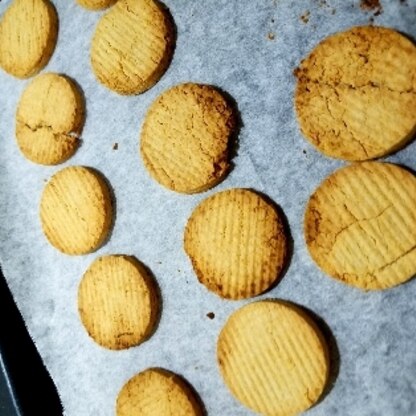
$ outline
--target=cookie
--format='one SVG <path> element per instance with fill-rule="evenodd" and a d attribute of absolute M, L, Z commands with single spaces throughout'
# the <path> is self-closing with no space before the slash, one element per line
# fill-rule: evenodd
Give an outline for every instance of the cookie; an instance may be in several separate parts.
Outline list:
<path fill-rule="evenodd" d="M 53 5 L 47 0 L 14 0 L 4 14 L 0 22 L 0 66 L 9 74 L 19 78 L 26 78 L 32 76 L 41 70 L 48 62 L 54 50 L 56 43 L 58 31 L 58 19 L 56 11 Z"/>
<path fill-rule="evenodd" d="M 16 115 L 16 137 L 19 148 L 26 158 L 33 162 L 45 165 L 53 165 L 61 163 L 73 155 L 79 144 L 79 136 L 81 132 L 84 120 L 85 108 L 82 96 L 75 83 L 65 76 L 53 73 L 48 73 L 37 76 L 24 91 L 19 102 Z"/>
<path fill-rule="evenodd" d="M 330 36 L 322 41 L 300 65 L 295 72 L 297 79 L 295 102 L 298 121 L 302 132 L 315 147 L 327 156 L 354 161 L 362 161 L 380 157 L 400 149 L 411 139 L 416 131 L 416 77 L 414 76 L 416 64 L 416 47 L 410 40 L 393 30 L 380 27 L 358 27 Z"/>
<path fill-rule="evenodd" d="M 120 94 L 129 95 L 142 93 L 154 85 L 167 69 L 172 56 L 174 44 L 174 25 L 168 10 L 157 1 L 153 0 L 119 0 L 99 21 L 92 40 L 91 53 L 91 63 L 93 71 L 100 82 L 110 89 Z"/>
<path fill-rule="evenodd" d="M 176 86 L 166 91 L 156 99 L 148 111 L 141 132 L 140 152 L 145 166 L 151 176 L 162 185 L 177 192 L 188 193 L 200 192 L 209 189 L 223 179 L 230 167 L 229 158 L 230 139 L 235 131 L 236 121 L 233 109 L 221 93 L 216 88 L 206 85 L 188 83 Z"/>
<path fill-rule="evenodd" d="M 92 10 L 99 10 L 107 8 L 111 6 L 116 3 L 117 0 L 76 0 L 79 5 L 87 9 Z"/>
<path fill-rule="evenodd" d="M 307 246 L 313 259 L 325 273 L 343 282 L 365 290 L 374 289 L 385 289 L 402 283 L 416 275 L 416 177 L 405 169 L 391 164 L 375 162 L 364 162 L 339 169 L 323 181 L 310 198 L 306 208 L 304 228 Z"/>
<path fill-rule="evenodd" d="M 71 166 L 61 170 L 52 177 L 46 185 L 41 198 L 40 209 L 40 217 L 43 231 L 49 242 L 61 252 L 72 255 L 79 255 L 92 252 L 99 248 L 107 237 L 112 224 L 112 208 L 110 192 L 104 178 L 93 169 L 79 166 Z"/>
<path fill-rule="evenodd" d="M 262 293 L 271 287 L 277 280 L 286 260 L 287 254 L 287 239 L 281 217 L 273 204 L 255 192 L 247 189 L 230 189 L 213 195 L 202 201 L 193 212 L 186 226 L 184 236 L 184 248 L 192 263 L 195 272 L 199 280 L 210 290 L 225 298 L 232 299 L 248 298 Z"/>
<path fill-rule="evenodd" d="M 108 255 L 96 259 L 84 274 L 78 289 L 78 307 L 81 320 L 91 338 L 100 345 L 106 348 L 114 350 L 126 349 L 139 344 L 146 340 L 154 330 L 159 310 L 159 300 L 156 283 L 143 266 L 134 257 L 119 255 Z"/>
<path fill-rule="evenodd" d="M 148 416 L 176 415 L 179 416 L 203 416 L 204 413 L 197 397 L 190 385 L 177 375 L 164 369 L 152 368 L 144 371 L 131 378 L 122 388 L 117 398 L 116 409 L 117 416 L 129 416 L 133 415 Z"/>
<path fill-rule="evenodd" d="M 261 301 L 244 306 L 230 316 L 219 336 L 217 346 L 217 358 L 221 374 L 225 383 L 235 398 L 252 410 L 265 416 L 292 416 L 304 411 L 316 403 L 323 391 L 329 376 L 329 354 L 325 340 L 317 326 L 307 313 L 293 304 L 281 301 Z"/>

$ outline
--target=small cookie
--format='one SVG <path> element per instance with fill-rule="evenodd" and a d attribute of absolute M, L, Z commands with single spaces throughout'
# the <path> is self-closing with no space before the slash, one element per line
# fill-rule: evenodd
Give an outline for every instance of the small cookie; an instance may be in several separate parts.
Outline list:
<path fill-rule="evenodd" d="M 58 31 L 58 19 L 56 11 L 53 5 L 47 0 L 14 0 L 3 16 L 0 22 L 0 66 L 9 74 L 19 78 L 27 78 L 39 72 L 48 62 L 54 50 L 56 43 Z"/>
<path fill-rule="evenodd" d="M 92 40 L 91 53 L 91 62 L 93 71 L 100 82 L 110 89 L 124 95 L 138 94 L 144 92 L 155 84 L 167 69 L 172 56 L 174 44 L 174 25 L 168 10 L 162 6 L 160 2 L 153 0 L 120 0 L 100 19 Z"/>
<path fill-rule="evenodd" d="M 184 248 L 191 261 L 195 272 L 199 280 L 210 290 L 225 298 L 232 299 L 248 298 L 262 293 L 275 283 L 285 263 L 287 255 L 287 241 L 282 220 L 273 204 L 255 192 L 245 189 L 230 189 L 213 195 L 202 201 L 193 212 L 187 223 L 184 235 Z"/>
<path fill-rule="evenodd" d="M 374 162 L 366 162 L 341 168 L 324 180 L 310 198 L 306 209 L 304 229 L 306 242 L 312 258 L 325 273 L 348 284 L 367 290 L 372 289 L 385 289 L 399 284 L 416 275 L 416 177 L 404 169 L 391 164 Z"/>
<path fill-rule="evenodd" d="M 217 345 L 217 357 L 221 374 L 225 383 L 235 398 L 252 410 L 266 416 L 292 416 L 304 411 L 316 403 L 323 391 L 329 376 L 329 357 L 327 345 L 320 331 L 312 319 L 302 309 L 288 302 L 278 301 L 261 301 L 244 306 L 231 315 L 220 333 Z"/>
<path fill-rule="evenodd" d="M 144 371 L 132 377 L 122 388 L 117 398 L 116 409 L 117 416 L 129 416 L 133 415 L 148 416 L 160 416 L 164 415 L 181 416 L 203 416 L 203 412 L 202 407 L 191 386 L 180 377 L 172 372 L 163 369 L 153 368 Z"/>
<path fill-rule="evenodd" d="M 225 98 L 218 90 L 211 86 L 188 83 L 176 86 L 164 92 L 151 106 L 147 114 L 142 128 L 140 150 L 144 164 L 151 176 L 162 185 L 177 192 L 188 193 L 200 192 L 209 189 L 223 179 L 229 168 L 229 155 L 230 139 L 235 129 L 236 122 L 234 112 Z"/>
<path fill-rule="evenodd" d="M 355 161 L 367 160 L 383 156 L 401 148 L 410 140 L 416 131 L 416 77 L 414 76 L 416 64 L 416 47 L 410 40 L 393 30 L 380 27 L 367 26 L 354 28 L 331 36 L 323 40 L 300 65 L 295 74 L 298 79 L 296 88 L 295 101 L 297 116 L 302 132 L 315 147 L 326 155 L 331 157 Z"/>
<path fill-rule="evenodd" d="M 52 73 L 48 73 L 37 76 L 24 91 L 18 105 L 16 116 L 16 137 L 18 145 L 24 156 L 33 162 L 45 165 L 52 165 L 61 163 L 73 155 L 79 144 L 79 136 L 83 126 L 85 110 L 82 96 L 76 85 L 67 77 Z"/>
<path fill-rule="evenodd" d="M 159 310 L 159 301 L 156 284 L 153 279 L 144 268 L 134 257 L 118 255 L 108 255 L 96 259 L 84 274 L 78 289 L 78 307 L 81 320 L 89 335 L 100 345 L 106 348 L 114 350 L 126 349 L 139 344 L 146 340 L 154 330 Z"/>
<path fill-rule="evenodd" d="M 61 252 L 72 255 L 78 255 L 92 252 L 100 247 L 108 235 L 112 222 L 112 208 L 110 192 L 104 178 L 95 171 L 89 168 L 78 166 L 71 166 L 61 170 L 54 175 L 46 185 L 42 195 L 40 207 L 40 215 L 43 231 L 49 242 Z"/>
<path fill-rule="evenodd" d="M 116 3 L 117 0 L 76 0 L 77 3 L 81 6 L 87 9 L 92 10 L 99 10 L 107 8 L 111 6 Z"/>

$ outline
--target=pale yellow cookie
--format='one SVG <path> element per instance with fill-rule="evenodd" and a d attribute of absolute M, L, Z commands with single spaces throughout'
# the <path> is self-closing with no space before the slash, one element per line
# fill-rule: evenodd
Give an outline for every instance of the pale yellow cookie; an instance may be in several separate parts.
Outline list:
<path fill-rule="evenodd" d="M 168 11 L 158 0 L 120 0 L 100 19 L 94 34 L 91 47 L 91 62 L 93 71 L 100 82 L 110 89 L 119 93 L 128 95 L 141 93 L 148 89 L 156 83 L 166 70 L 170 62 L 174 46 L 174 24 Z"/>
<path fill-rule="evenodd" d="M 47 165 L 59 164 L 73 155 L 79 144 L 79 136 L 83 126 L 85 110 L 83 98 L 75 83 L 65 76 L 52 73 L 48 73 L 37 76 L 24 91 L 19 102 L 16 115 L 16 137 L 19 148 L 26 158 L 36 163 Z"/>
<path fill-rule="evenodd" d="M 281 217 L 273 204 L 255 192 L 245 189 L 230 189 L 213 195 L 202 201 L 193 212 L 187 223 L 184 235 L 184 248 L 190 259 L 198 279 L 210 290 L 225 298 L 234 299 L 248 298 L 259 294 L 270 288 L 277 280 L 284 266 L 287 256 L 287 239 Z"/>
<path fill-rule="evenodd" d="M 167 370 L 156 368 L 152 368 L 144 371 L 134 376 L 123 386 L 117 398 L 116 409 L 117 416 L 130 416 L 134 415 L 147 416 L 203 416 L 204 414 L 200 402 L 192 388 L 187 382 L 177 375 Z"/>
<path fill-rule="evenodd" d="M 87 9 L 92 10 L 99 10 L 107 8 L 111 6 L 116 3 L 117 0 L 76 0 L 77 3 L 81 6 Z"/>
<path fill-rule="evenodd" d="M 380 157 L 397 150 L 402 147 L 413 137 L 416 130 L 416 47 L 409 39 L 393 30 L 381 27 L 365 26 L 358 27 L 330 36 L 322 41 L 299 66 L 295 73 L 298 78 L 295 99 L 297 116 L 302 132 L 314 146 L 326 155 L 331 157 L 356 161 L 366 160 Z"/>
<path fill-rule="evenodd" d="M 113 255 L 108 255 L 96 259 L 84 274 L 78 289 L 78 307 L 81 320 L 89 335 L 100 345 L 109 349 L 117 350 L 129 348 L 138 345 L 147 339 L 153 331 L 159 314 L 159 300 L 156 283 L 141 263 L 131 256 Z"/>
<path fill-rule="evenodd" d="M 216 88 L 206 85 L 188 83 L 176 86 L 166 91 L 156 99 L 148 111 L 141 132 L 140 152 L 145 166 L 152 177 L 162 185 L 177 192 L 188 193 L 200 192 L 210 188 L 223 179 L 229 168 L 229 152 L 231 137 L 235 130 L 236 121 L 233 109 L 226 99 Z"/>
<path fill-rule="evenodd" d="M 220 371 L 225 383 L 235 398 L 252 410 L 264 416 L 289 416 L 296 415 L 306 410 L 317 402 L 323 391 L 329 376 L 329 357 L 327 345 L 320 331 L 312 319 L 300 308 L 290 303 L 281 301 L 261 301 L 244 306 L 231 315 L 220 333 L 217 345 L 217 355 Z"/>
<path fill-rule="evenodd" d="M 19 78 L 27 78 L 39 72 L 48 62 L 54 50 L 57 38 L 58 30 L 58 18 L 54 7 L 49 0 L 13 0 L 11 4 L 2 17 L 0 23 L 0 66 L 8 73 Z"/>
<path fill-rule="evenodd" d="M 112 224 L 112 208 L 110 192 L 104 178 L 97 172 L 89 168 L 78 166 L 71 166 L 58 171 L 47 183 L 43 192 L 40 205 L 40 217 L 43 231 L 49 242 L 61 252 L 72 255 L 77 255 L 89 253 L 99 248 L 107 237 Z"/>
<path fill-rule="evenodd" d="M 405 169 L 391 164 L 375 162 L 365 162 L 346 167 L 338 170 L 323 181 L 310 198 L 305 212 L 305 238 L 311 256 L 321 269 L 331 276 L 346 283 L 366 290 L 373 289 L 385 289 L 399 284 L 416 275 L 416 177 Z"/>

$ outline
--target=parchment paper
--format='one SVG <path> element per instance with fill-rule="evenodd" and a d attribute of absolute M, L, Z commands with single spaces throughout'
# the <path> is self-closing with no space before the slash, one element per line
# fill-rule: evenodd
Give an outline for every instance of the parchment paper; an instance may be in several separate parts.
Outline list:
<path fill-rule="evenodd" d="M 317 153 L 300 134 L 293 109 L 294 67 L 325 36 L 357 24 L 367 24 L 372 17 L 377 24 L 393 27 L 412 36 L 416 35 L 416 1 L 383 0 L 383 13 L 374 17 L 374 12 L 361 10 L 357 1 L 223 0 L 195 1 L 166 0 L 177 25 L 177 44 L 172 64 L 160 82 L 145 94 L 123 98 L 99 85 L 90 69 L 89 50 L 91 36 L 101 14 L 83 10 L 71 0 L 54 0 L 60 20 L 59 39 L 55 53 L 45 70 L 64 73 L 74 78 L 81 86 L 86 96 L 87 116 L 80 149 L 67 163 L 54 167 L 38 166 L 24 159 L 17 147 L 14 136 L 14 118 L 17 101 L 27 83 L 0 72 L 0 246 L 1 266 L 29 330 L 56 385 L 67 416 L 113 415 L 117 393 L 124 383 L 137 372 L 152 366 L 164 367 L 184 376 L 200 394 L 209 415 L 252 415 L 232 397 L 222 382 L 217 366 L 215 352 L 218 333 L 231 312 L 250 301 L 223 301 L 198 283 L 182 247 L 183 229 L 187 219 L 198 202 L 214 192 L 231 187 L 250 187 L 266 193 L 280 205 L 288 218 L 294 243 L 294 251 L 287 274 L 273 290 L 258 298 L 282 298 L 296 302 L 312 310 L 326 322 L 336 339 L 340 358 L 339 373 L 332 390 L 319 405 L 308 411 L 309 415 L 361 415 L 410 416 L 416 414 L 416 279 L 388 291 L 365 293 L 337 282 L 321 273 L 308 255 L 302 232 L 304 207 L 309 196 L 324 177 L 344 164 Z M 239 148 L 231 174 L 221 185 L 206 193 L 192 196 L 179 195 L 164 189 L 148 177 L 138 154 L 138 136 L 146 109 L 161 92 L 174 84 L 187 81 L 214 84 L 227 91 L 237 101 L 243 123 L 239 138 Z M 133 254 L 153 271 L 163 295 L 163 310 L 159 327 L 151 339 L 138 347 L 118 352 L 102 349 L 90 339 L 80 322 L 77 310 L 77 290 L 82 274 L 96 257 L 108 253 Z M 94 254 L 76 257 L 64 256 L 48 244 L 41 231 L 38 214 L 40 196 L 46 180 L 65 165 L 93 166 L 104 174 L 114 189 L 116 201 L 116 221 L 110 241 Z M 414 142 L 388 160 L 416 169 L 416 146 Z M 1 1 L 0 12 L 5 10 L 11 1 Z M 216 313 L 212 321 L 205 316 L 208 312 Z"/>

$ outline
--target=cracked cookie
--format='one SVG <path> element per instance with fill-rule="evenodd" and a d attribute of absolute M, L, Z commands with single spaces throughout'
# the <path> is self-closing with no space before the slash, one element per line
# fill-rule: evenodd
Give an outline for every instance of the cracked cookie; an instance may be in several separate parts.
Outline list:
<path fill-rule="evenodd" d="M 91 63 L 93 71 L 100 82 L 110 89 L 120 94 L 129 95 L 142 93 L 154 85 L 167 69 L 172 56 L 174 45 L 174 24 L 168 11 L 159 1 L 149 0 L 120 0 L 100 19 L 94 34 L 91 47 Z"/>
<path fill-rule="evenodd" d="M 368 160 L 380 157 L 400 149 L 413 137 L 416 130 L 416 77 L 414 76 L 416 64 L 416 47 L 411 41 L 397 32 L 386 28 L 369 26 L 358 27 L 330 36 L 322 41 L 299 66 L 295 71 L 297 82 L 295 103 L 298 121 L 303 134 L 315 147 L 327 156 L 354 161 Z"/>
<path fill-rule="evenodd" d="M 85 110 L 82 96 L 76 85 L 67 77 L 52 73 L 48 73 L 37 76 L 24 91 L 19 102 L 16 115 L 16 137 L 19 148 L 26 158 L 33 162 L 45 165 L 53 165 L 61 163 L 73 155 L 79 144 L 79 136 L 83 126 Z"/>
<path fill-rule="evenodd" d="M 275 206 L 264 197 L 253 191 L 246 189 L 230 189 L 213 195 L 204 200 L 196 207 L 188 221 L 184 234 L 184 248 L 191 261 L 195 272 L 200 282 L 204 284 L 207 288 L 222 297 L 230 299 L 240 299 L 255 296 L 262 293 L 271 287 L 277 280 L 283 268 L 287 258 L 287 239 L 282 219 Z"/>
<path fill-rule="evenodd" d="M 19 78 L 27 78 L 37 73 L 47 64 L 54 50 L 57 38 L 58 30 L 58 18 L 54 6 L 47 0 L 14 0 L 3 16 L 0 22 L 0 66 L 9 74 Z"/>
<path fill-rule="evenodd" d="M 236 117 L 233 109 L 221 92 L 212 86 L 189 83 L 178 85 L 166 91 L 155 100 L 148 111 L 141 131 L 140 148 L 141 156 L 145 166 L 151 176 L 162 185 L 174 191 L 184 193 L 192 193 L 201 192 L 212 187 L 222 180 L 230 168 L 229 151 L 236 128 Z"/>
<path fill-rule="evenodd" d="M 197 395 L 193 389 L 186 381 L 176 374 L 164 369 L 158 368 L 151 368 L 133 376 L 122 388 L 117 398 L 116 409 L 117 416 L 129 416 L 133 415 L 150 416 L 170 415 L 191 416 L 202 416 L 205 414 L 201 404 Z"/>
<path fill-rule="evenodd" d="M 416 274 L 416 177 L 405 169 L 388 163 L 364 162 L 339 169 L 322 182 L 310 198 L 306 209 L 304 228 L 306 243 L 313 259 L 324 272 L 345 283 L 367 290 L 388 288 L 406 281 Z"/>
<path fill-rule="evenodd" d="M 41 198 L 40 209 L 40 218 L 43 231 L 50 244 L 65 254 L 76 255 L 86 254 L 94 251 L 99 248 L 107 237 L 112 224 L 112 207 L 110 193 L 107 183 L 101 175 L 93 169 L 80 166 L 70 166 L 59 171 L 53 175 L 46 185 Z"/>
<path fill-rule="evenodd" d="M 111 6 L 116 3 L 117 0 L 76 0 L 79 5 L 87 9 L 92 10 L 99 10 L 107 8 Z"/>
<path fill-rule="evenodd" d="M 126 349 L 139 344 L 149 338 L 155 327 L 159 313 L 159 298 L 156 283 L 139 261 L 132 256 L 114 255 L 107 255 L 97 259 L 91 264 L 81 280 L 78 291 L 78 308 L 81 320 L 86 330 L 92 339 L 103 347 L 114 350 Z"/>
<path fill-rule="evenodd" d="M 267 416 L 293 416 L 308 409 L 317 402 L 323 391 L 329 376 L 329 355 L 326 341 L 314 321 L 302 308 L 285 301 L 269 300 L 251 303 L 239 309 L 229 317 L 219 336 L 217 344 L 217 358 L 221 374 L 225 383 L 235 398 L 255 412 Z"/>

